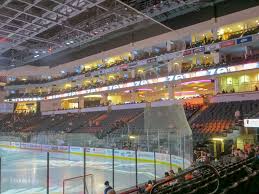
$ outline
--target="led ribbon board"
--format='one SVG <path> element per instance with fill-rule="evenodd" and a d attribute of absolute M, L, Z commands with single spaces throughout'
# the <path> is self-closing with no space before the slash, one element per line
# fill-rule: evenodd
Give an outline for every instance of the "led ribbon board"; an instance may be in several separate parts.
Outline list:
<path fill-rule="evenodd" d="M 119 84 L 90 89 L 72 92 L 54 95 L 50 95 L 45 97 L 21 98 L 10 99 L 6 99 L 5 102 L 12 102 L 33 101 L 49 100 L 56 99 L 70 97 L 81 95 L 89 94 L 107 91 L 111 91 L 128 88 L 134 87 L 143 86 L 154 84 L 163 83 L 194 78 L 206 76 L 210 76 L 223 74 L 242 71 L 247 70 L 255 69 L 259 68 L 259 62 L 255 63 L 251 63 L 233 66 L 216 68 L 205 70 L 194 72 L 192 72 L 181 74 L 172 75 L 164 77 L 157 78 L 138 81 Z"/>

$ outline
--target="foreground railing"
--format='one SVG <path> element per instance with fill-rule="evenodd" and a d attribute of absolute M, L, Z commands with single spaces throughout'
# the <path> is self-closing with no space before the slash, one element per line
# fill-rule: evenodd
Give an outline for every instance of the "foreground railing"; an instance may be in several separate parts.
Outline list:
<path fill-rule="evenodd" d="M 215 188 L 212 192 L 208 193 L 209 194 L 215 193 L 218 189 L 219 187 L 220 175 L 216 168 L 211 165 L 209 165 L 205 164 L 207 165 L 202 165 L 191 169 L 182 173 L 181 173 L 178 175 L 169 179 L 162 181 L 156 184 L 152 189 L 150 193 L 153 194 L 159 193 L 159 189 L 163 186 L 178 180 L 184 179 L 185 176 L 189 174 L 192 174 L 197 171 L 201 172 L 201 170 L 203 170 L 202 172 L 206 172 L 206 174 L 209 174 L 205 171 L 209 170 L 213 172 L 213 176 L 214 174 L 215 176 L 214 182 L 215 180 L 217 181 L 217 184 Z M 170 187 L 174 187 L 172 186 L 167 186 Z M 194 178 L 195 180 L 195 177 Z"/>

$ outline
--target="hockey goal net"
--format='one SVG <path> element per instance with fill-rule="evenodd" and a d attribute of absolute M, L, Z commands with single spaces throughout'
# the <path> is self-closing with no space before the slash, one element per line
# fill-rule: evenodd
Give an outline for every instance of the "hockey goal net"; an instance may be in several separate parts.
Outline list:
<path fill-rule="evenodd" d="M 63 182 L 63 194 L 94 194 L 94 178 L 93 174 L 88 174 L 84 176 L 80 176 L 64 179 Z M 84 183 L 85 181 L 85 185 Z"/>

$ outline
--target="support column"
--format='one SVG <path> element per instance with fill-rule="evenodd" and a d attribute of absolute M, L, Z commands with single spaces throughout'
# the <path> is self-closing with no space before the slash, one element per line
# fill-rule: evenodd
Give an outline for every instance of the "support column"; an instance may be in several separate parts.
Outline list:
<path fill-rule="evenodd" d="M 108 93 L 104 93 L 103 95 L 102 93 L 102 98 L 100 102 L 100 103 L 104 105 L 108 105 L 109 104 L 108 97 Z"/>
<path fill-rule="evenodd" d="M 173 70 L 172 63 L 170 60 L 167 64 L 168 70 L 169 75 Z"/>
<path fill-rule="evenodd" d="M 131 77 L 134 79 L 136 75 L 134 68 L 131 72 Z"/>
<path fill-rule="evenodd" d="M 197 60 L 197 56 L 195 54 L 192 58 L 192 65 L 197 65 L 198 61 Z"/>
<path fill-rule="evenodd" d="M 132 102 L 136 102 L 138 97 L 138 95 L 134 89 L 133 92 L 131 94 L 131 100 Z"/>
<path fill-rule="evenodd" d="M 171 45 L 171 41 L 167 41 L 166 43 L 167 51 L 171 51 L 172 47 Z"/>
<path fill-rule="evenodd" d="M 214 91 L 215 95 L 220 92 L 219 89 L 219 82 L 218 78 L 214 78 Z"/>
<path fill-rule="evenodd" d="M 175 93 L 175 88 L 174 84 L 170 83 L 168 85 L 168 96 L 169 100 L 174 100 L 175 98 L 175 94 L 174 91 Z"/>
<path fill-rule="evenodd" d="M 130 57 L 128 57 L 132 60 L 136 59 L 135 58 L 134 52 L 130 52 Z"/>
<path fill-rule="evenodd" d="M 196 36 L 195 35 L 191 35 L 191 42 L 194 43 L 197 41 Z"/>
<path fill-rule="evenodd" d="M 213 59 L 214 64 L 219 64 L 220 62 L 220 53 L 218 52 L 214 52 L 212 53 Z"/>
<path fill-rule="evenodd" d="M 211 30 L 214 41 L 215 40 L 218 38 L 217 31 L 218 31 L 217 27 L 213 27 Z"/>
<path fill-rule="evenodd" d="M 84 97 L 83 96 L 79 96 L 79 106 L 78 104 L 79 109 L 83 109 L 84 107 Z"/>
<path fill-rule="evenodd" d="M 251 57 L 253 53 L 252 52 L 252 48 L 249 46 L 245 46 L 245 59 L 247 59 L 250 55 Z"/>

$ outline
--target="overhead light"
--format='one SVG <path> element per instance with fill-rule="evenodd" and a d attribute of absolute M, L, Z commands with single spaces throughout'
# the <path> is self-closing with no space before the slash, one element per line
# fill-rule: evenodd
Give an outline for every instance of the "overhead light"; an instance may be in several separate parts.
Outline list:
<path fill-rule="evenodd" d="M 70 45 L 70 42 L 66 42 L 67 45 Z"/>
<path fill-rule="evenodd" d="M 35 58 L 39 57 L 39 55 L 34 55 L 34 59 Z"/>
<path fill-rule="evenodd" d="M 72 44 L 75 42 L 72 40 L 69 42 Z"/>
<path fill-rule="evenodd" d="M 218 32 L 219 35 L 223 35 L 224 33 L 224 29 L 220 29 Z"/>
<path fill-rule="evenodd" d="M 221 141 L 221 142 L 225 140 L 222 138 L 212 138 L 213 141 Z"/>
<path fill-rule="evenodd" d="M 129 136 L 130 139 L 135 139 L 137 137 L 133 136 Z"/>
<path fill-rule="evenodd" d="M 102 95 L 86 95 L 88 96 L 84 96 L 84 98 L 102 98 Z"/>
<path fill-rule="evenodd" d="M 35 51 L 36 54 L 40 52 L 39 51 Z"/>

